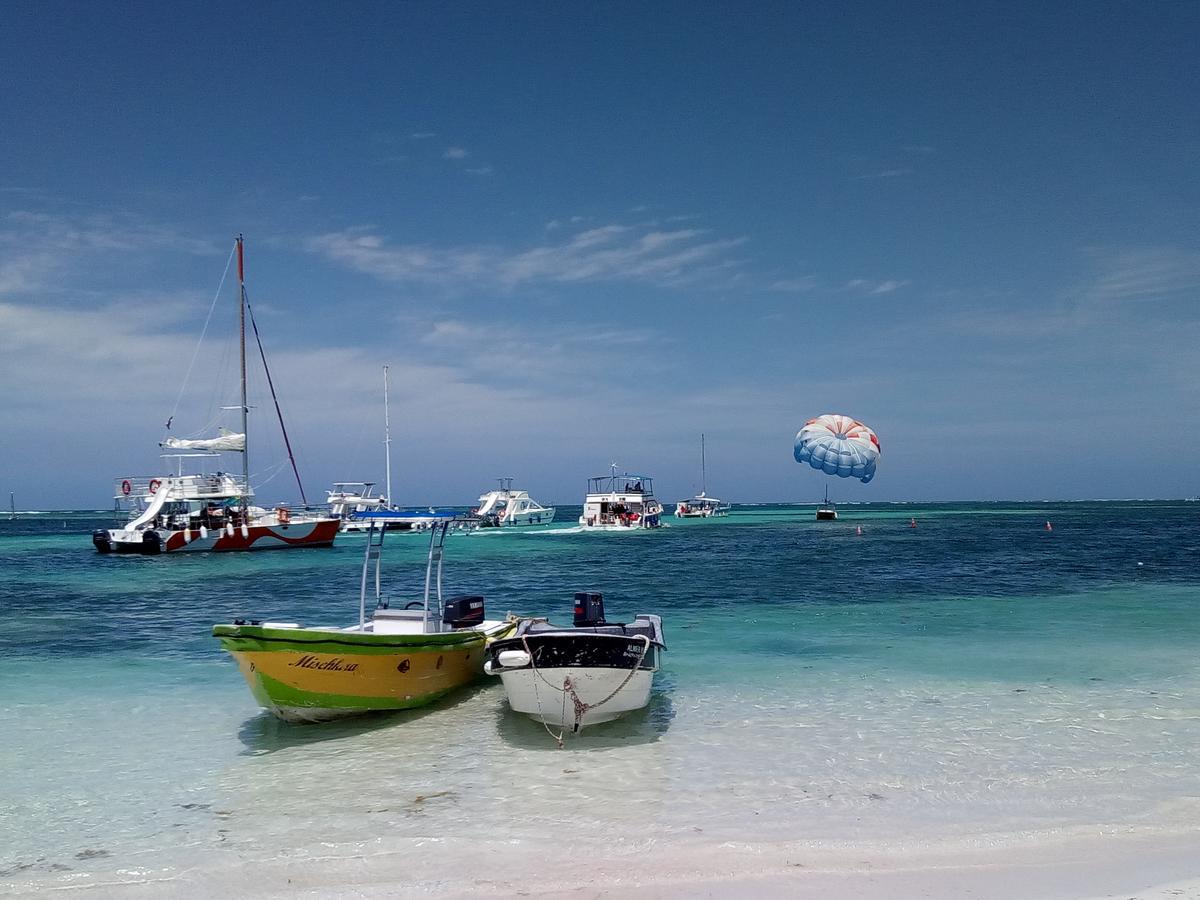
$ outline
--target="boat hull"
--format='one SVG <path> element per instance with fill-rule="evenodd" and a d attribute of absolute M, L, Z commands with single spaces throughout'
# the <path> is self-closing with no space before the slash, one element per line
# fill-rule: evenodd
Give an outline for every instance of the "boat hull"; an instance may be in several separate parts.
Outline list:
<path fill-rule="evenodd" d="M 584 704 L 597 703 L 617 690 L 616 695 L 599 707 L 590 707 L 581 713 L 578 728 L 613 720 L 627 713 L 643 708 L 648 704 L 653 680 L 653 671 L 641 669 L 631 675 L 628 669 L 614 668 L 567 667 L 535 670 L 530 668 L 498 671 L 511 708 L 540 722 L 570 730 L 576 727 L 576 711 L 573 697 L 562 689 L 566 679 L 570 680 L 571 690 Z"/>
<path fill-rule="evenodd" d="M 231 552 L 257 550 L 290 549 L 331 546 L 338 533 L 339 521 L 335 519 L 321 519 L 310 522 L 293 522 L 289 524 L 249 525 L 244 535 L 240 528 L 229 529 L 206 529 L 206 535 L 198 529 L 102 529 L 93 533 L 93 543 L 100 552 L 147 554 L 183 552 Z"/>
<path fill-rule="evenodd" d="M 424 706 L 480 676 L 489 635 L 483 630 L 411 635 L 350 633 L 334 630 L 283 628 L 254 625 L 216 625 L 212 633 L 235 660 L 255 699 L 278 718 L 295 723 L 315 723 L 378 711 L 402 710 Z M 507 625 L 501 634 L 511 633 L 513 625 Z"/>

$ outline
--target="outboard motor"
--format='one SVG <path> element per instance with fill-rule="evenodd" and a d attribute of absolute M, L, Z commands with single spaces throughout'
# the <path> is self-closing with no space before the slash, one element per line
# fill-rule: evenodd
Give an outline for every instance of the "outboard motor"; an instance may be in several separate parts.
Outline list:
<path fill-rule="evenodd" d="M 158 554 L 162 552 L 162 541 L 160 535 L 155 531 L 151 529 L 147 529 L 142 535 L 141 553 L 149 555 Z"/>
<path fill-rule="evenodd" d="M 575 627 L 593 626 L 606 624 L 604 613 L 602 593 L 576 592 L 574 604 L 574 623 Z"/>
<path fill-rule="evenodd" d="M 110 536 L 106 529 L 95 529 L 92 534 L 92 542 L 99 553 L 107 553 L 111 552 L 113 548 Z"/>
<path fill-rule="evenodd" d="M 445 603 L 443 618 L 444 623 L 452 627 L 457 628 L 476 626 L 483 623 L 485 612 L 485 597 L 478 595 L 463 595 L 451 598 Z"/>

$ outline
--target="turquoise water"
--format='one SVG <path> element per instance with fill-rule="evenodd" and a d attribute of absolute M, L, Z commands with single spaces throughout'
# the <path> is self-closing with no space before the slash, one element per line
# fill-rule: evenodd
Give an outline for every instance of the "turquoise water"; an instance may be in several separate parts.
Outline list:
<path fill-rule="evenodd" d="M 293 859 L 337 859 L 422 849 L 413 877 L 430 886 L 453 876 L 462 850 L 539 858 L 548 839 L 565 851 L 597 845 L 633 854 L 665 842 L 698 848 L 789 841 L 821 843 L 974 840 L 992 842 L 1097 828 L 1181 831 L 1200 825 L 1200 571 L 1200 505 L 1183 502 L 846 506 L 837 523 L 816 523 L 810 506 L 739 507 L 728 519 L 675 521 L 657 533 L 581 534 L 570 527 L 579 509 L 563 508 L 559 527 L 453 536 L 447 543 L 447 588 L 486 595 L 491 613 L 547 614 L 567 622 L 574 590 L 603 591 L 610 619 L 657 611 L 664 619 L 669 649 L 648 710 L 574 737 L 561 752 L 540 725 L 509 713 L 494 682 L 463 691 L 428 709 L 324 726 L 286 726 L 258 711 L 237 671 L 208 635 L 211 624 L 242 616 L 343 625 L 355 619 L 363 538 L 343 535 L 332 550 L 212 556 L 119 557 L 96 555 L 87 536 L 107 515 L 53 512 L 0 525 L 0 894 L 48 885 L 99 884 Z M 426 544 L 421 536 L 388 537 L 384 574 L 394 597 L 419 595 Z"/>

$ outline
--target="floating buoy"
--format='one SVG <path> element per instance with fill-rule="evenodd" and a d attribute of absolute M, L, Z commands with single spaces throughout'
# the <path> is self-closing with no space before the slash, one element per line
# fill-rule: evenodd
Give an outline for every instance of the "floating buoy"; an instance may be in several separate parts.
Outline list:
<path fill-rule="evenodd" d="M 856 535 L 861 536 L 863 533 L 861 526 L 856 526 Z"/>
<path fill-rule="evenodd" d="M 1045 526 L 1045 530 L 1048 531 L 1052 531 L 1053 529 L 1052 525 L 1050 521 L 1046 521 Z"/>
<path fill-rule="evenodd" d="M 916 529 L 917 525 L 915 518 L 911 518 L 909 527 L 912 529 Z"/>

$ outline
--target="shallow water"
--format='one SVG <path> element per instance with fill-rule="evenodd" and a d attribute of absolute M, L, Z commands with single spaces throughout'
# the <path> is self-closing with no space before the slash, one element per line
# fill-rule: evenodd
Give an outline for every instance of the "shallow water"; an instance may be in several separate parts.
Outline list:
<path fill-rule="evenodd" d="M 24 516 L 0 530 L 0 890 L 264 860 L 344 855 L 370 847 L 498 845 L 536 857 L 549 839 L 564 848 L 772 842 L 936 841 L 951 835 L 986 840 L 1085 827 L 1187 829 L 1200 825 L 1200 686 L 1196 503 L 1125 503 L 847 506 L 837 523 L 815 523 L 811 507 L 745 507 L 723 520 L 675 521 L 655 534 L 580 534 L 569 529 L 578 510 L 561 509 L 558 527 L 454 536 L 447 542 L 447 588 L 487 595 L 490 612 L 545 614 L 566 622 L 574 590 L 603 591 L 610 619 L 657 611 L 664 619 L 669 649 L 648 710 L 571 738 L 560 752 L 541 726 L 507 711 L 499 684 L 485 682 L 423 710 L 321 726 L 285 726 L 258 710 L 239 674 L 208 634 L 211 624 L 241 616 L 343 625 L 355 618 L 363 537 L 344 534 L 334 549 L 205 557 L 114 557 L 94 554 L 87 534 L 107 519 L 85 513 Z M 392 535 L 385 552 L 385 577 L 397 598 L 419 595 L 426 544 L 421 536 Z M 432 854 L 428 876 L 450 860 Z"/>

